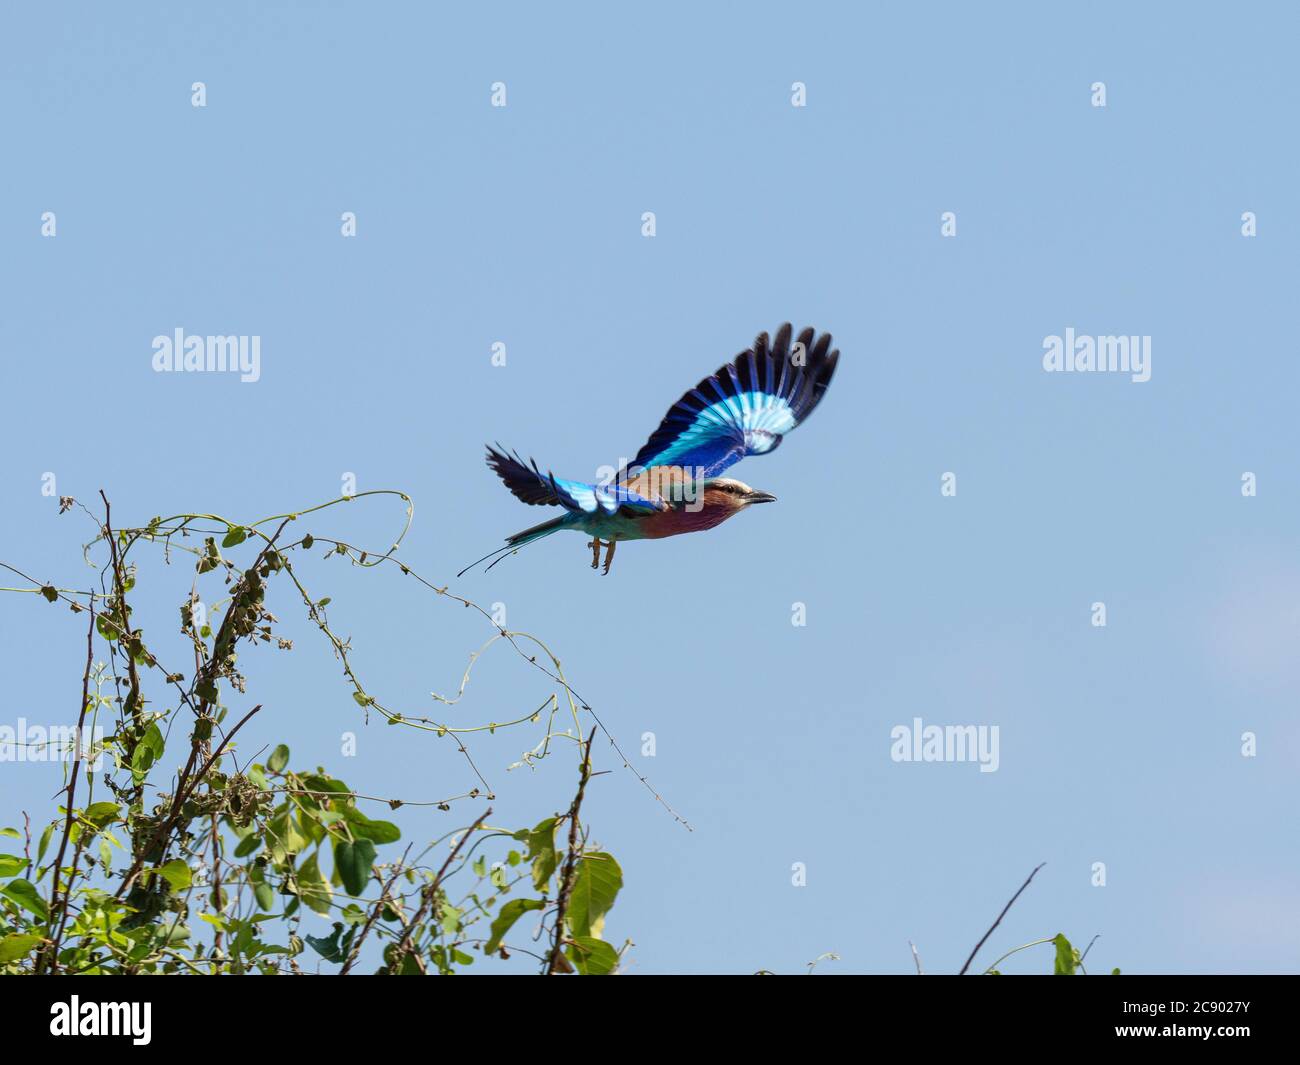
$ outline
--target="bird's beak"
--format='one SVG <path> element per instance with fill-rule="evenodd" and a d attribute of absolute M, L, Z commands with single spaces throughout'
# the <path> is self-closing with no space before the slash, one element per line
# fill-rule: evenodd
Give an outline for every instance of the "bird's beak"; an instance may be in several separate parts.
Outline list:
<path fill-rule="evenodd" d="M 760 491 L 755 491 L 747 497 L 747 502 L 751 504 L 758 503 L 762 503 L 775 502 L 778 498 L 768 492 Z"/>

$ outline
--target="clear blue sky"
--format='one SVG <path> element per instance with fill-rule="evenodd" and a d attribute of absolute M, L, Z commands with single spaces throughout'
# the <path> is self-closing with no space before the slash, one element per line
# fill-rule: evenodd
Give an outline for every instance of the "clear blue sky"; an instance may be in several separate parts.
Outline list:
<path fill-rule="evenodd" d="M 579 689 L 631 753 L 653 731 L 658 754 L 635 762 L 696 828 L 685 832 L 621 769 L 592 785 L 589 819 L 628 877 L 606 935 L 636 940 L 632 972 L 796 970 L 825 950 L 843 956 L 829 971 L 910 972 L 909 938 L 929 969 L 952 972 L 1032 866 L 1048 862 L 986 950 L 1064 931 L 1081 942 L 1102 933 L 1089 961 L 1130 971 L 1295 971 L 1300 960 L 1300 863 L 1296 851 L 1300 590 L 1296 331 L 1296 9 L 1238 4 L 1226 12 L 1130 5 L 497 5 L 8 4 L 0 18 L 0 286 L 5 415 L 0 424 L 0 557 L 64 585 L 89 581 L 78 552 L 88 526 L 40 494 L 43 472 L 80 500 L 108 491 L 120 521 L 199 508 L 246 520 L 338 496 L 343 476 L 412 493 L 417 515 L 402 558 L 550 641 Z M 561 535 L 456 583 L 456 569 L 545 513 L 515 502 L 482 464 L 483 442 L 498 439 L 573 478 L 635 451 L 683 389 L 785 319 L 832 331 L 843 356 L 827 400 L 775 455 L 747 460 L 734 473 L 781 498 L 704 535 L 622 547 L 610 578 L 594 575 L 579 537 Z M 378 724 L 361 730 L 357 757 L 340 757 L 340 736 L 362 718 L 324 647 L 283 589 L 271 602 L 298 648 L 249 655 L 250 688 L 267 707 L 245 733 L 244 751 L 287 740 L 299 765 L 325 764 L 359 790 L 425 800 L 465 790 L 468 775 L 445 741 Z M 354 644 L 358 669 L 389 704 L 431 714 L 490 627 L 386 574 L 329 561 L 299 569 Z M 64 722 L 75 708 L 84 636 L 65 610 L 0 596 L 1 718 Z M 496 823 L 529 824 L 563 804 L 575 777 L 568 759 L 505 772 L 538 734 L 509 730 L 471 747 L 498 792 Z M 260 382 L 151 371 L 151 341 L 174 331 L 261 336 Z M 1043 338 L 1066 330 L 1151 336 L 1153 379 L 1044 373 Z M 1000 769 L 891 761 L 889 730 L 911 720 L 1000 727 Z M 495 651 L 454 713 L 474 724 L 531 710 L 554 686 Z M 58 777 L 50 767 L 8 766 L 0 774 L 4 810 L 50 811 Z M 147 630 L 172 637 L 188 571 L 162 570 L 136 608 Z M 310 525 L 385 546 L 402 514 L 383 502 Z M 464 803 L 450 812 L 403 810 L 408 838 L 435 837 L 478 814 Z M 1049 955 L 1027 953 L 1012 971 L 1047 969 Z M 508 107 L 488 106 L 492 82 L 507 83 Z M 358 237 L 339 236 L 342 212 L 357 213 Z M 957 237 L 940 237 L 943 211 L 957 213 Z M 191 107 L 192 82 L 207 83 L 207 108 Z M 1242 212 L 1256 212 L 1258 237 L 1240 235 Z M 958 496 L 940 497 L 943 472 L 957 473 Z M 807 107 L 790 106 L 793 81 L 807 83 Z M 1241 757 L 1244 731 L 1258 734 L 1258 756 Z M 657 236 L 641 237 L 642 212 L 657 213 Z M 1107 107 L 1090 106 L 1093 82 L 1106 83 Z"/>

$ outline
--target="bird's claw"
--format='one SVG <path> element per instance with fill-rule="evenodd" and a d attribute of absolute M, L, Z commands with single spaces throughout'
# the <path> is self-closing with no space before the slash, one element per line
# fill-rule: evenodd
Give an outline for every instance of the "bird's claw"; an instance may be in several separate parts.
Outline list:
<path fill-rule="evenodd" d="M 593 550 L 593 559 L 590 568 L 597 569 L 600 565 L 600 551 L 602 547 L 606 547 L 606 554 L 604 564 L 603 574 L 608 576 L 614 554 L 616 541 L 603 542 L 596 537 L 586 545 Z"/>

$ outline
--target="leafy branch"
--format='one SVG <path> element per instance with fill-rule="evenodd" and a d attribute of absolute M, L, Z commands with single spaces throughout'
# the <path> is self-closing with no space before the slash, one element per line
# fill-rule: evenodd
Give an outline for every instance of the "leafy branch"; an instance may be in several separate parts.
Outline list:
<path fill-rule="evenodd" d="M 100 571 L 98 589 L 75 589 L 37 581 L 9 562 L 0 566 L 29 585 L 2 590 L 31 594 L 89 616 L 74 755 L 65 773 L 61 807 L 33 850 L 29 818 L 24 812 L 23 855 L 0 855 L 0 973 L 300 972 L 305 950 L 348 974 L 360 963 L 365 943 L 377 940 L 385 973 L 453 972 L 473 962 L 472 950 L 507 958 L 513 950 L 534 956 L 546 971 L 614 972 L 622 956 L 600 938 L 605 917 L 623 883 L 612 856 L 589 850 L 577 817 L 591 772 L 592 744 L 598 728 L 624 757 L 587 702 L 570 686 L 557 656 L 537 636 L 500 627 L 470 661 L 455 699 L 434 699 L 448 705 L 462 697 L 476 662 L 494 642 L 504 641 L 562 690 L 578 733 L 553 731 L 560 700 L 552 692 L 535 710 L 506 721 L 464 726 L 396 711 L 369 693 L 353 669 L 351 641 L 338 635 L 328 616 L 329 597 L 314 598 L 296 574 L 294 558 L 318 545 L 364 569 L 392 563 L 432 592 L 492 620 L 486 609 L 421 577 L 394 557 L 410 527 L 414 507 L 404 492 L 373 491 L 241 525 L 214 514 L 186 513 L 119 530 L 104 493 L 102 519 L 68 496 L 60 500 L 60 514 L 76 506 L 97 524 L 82 556 Z M 235 738 L 263 704 L 254 705 L 228 727 L 229 703 L 247 695 L 238 652 L 246 644 L 292 649 L 266 602 L 276 578 L 287 580 L 341 663 L 355 702 L 389 721 L 451 738 L 479 784 L 448 798 L 416 801 L 360 794 L 324 770 L 292 771 L 288 746 L 280 743 L 263 762 L 241 763 Z M 551 738 L 570 738 L 578 745 L 581 785 L 569 811 L 515 833 L 486 825 L 490 810 L 451 838 L 450 851 L 434 869 L 426 860 L 443 840 L 385 863 L 378 851 L 402 838 L 398 826 L 363 814 L 360 800 L 450 809 L 452 803 L 493 793 L 465 743 L 465 736 L 534 725 L 547 716 L 543 740 L 523 756 L 527 765 L 547 756 Z M 190 557 L 195 575 L 180 611 L 180 633 L 195 663 L 189 674 L 165 664 L 134 619 L 130 600 L 141 570 L 133 555 L 145 544 L 161 547 L 163 562 Z M 392 496 L 406 502 L 406 522 L 388 550 L 378 555 L 339 539 L 284 536 L 292 522 L 364 496 Z M 105 710 L 113 714 L 112 730 L 89 754 L 109 761 L 103 772 L 82 771 L 82 734 Z M 183 763 L 162 791 L 157 787 L 170 733 L 184 710 L 188 721 Z M 547 937 L 546 951 L 506 943 L 524 912 L 539 913 L 532 937 Z M 328 937 L 299 934 L 303 911 L 337 918 Z M 172 695 L 162 707 L 148 701 L 145 682 L 156 673 Z M 225 585 L 207 617 L 198 588 L 216 577 Z M 568 819 L 569 841 L 562 867 L 554 833 Z M 225 555 L 247 543 L 257 550 L 242 567 Z M 538 896 L 505 898 L 526 883 Z M 583 713 L 597 722 L 583 742 Z M 97 544 L 107 548 L 102 565 L 91 558 Z M 95 662 L 98 635 L 107 662 Z M 96 783 L 111 797 L 96 802 Z"/>

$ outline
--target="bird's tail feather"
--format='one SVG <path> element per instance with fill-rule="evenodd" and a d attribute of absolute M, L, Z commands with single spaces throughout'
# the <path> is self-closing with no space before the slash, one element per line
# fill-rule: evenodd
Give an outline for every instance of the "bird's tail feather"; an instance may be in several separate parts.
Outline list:
<path fill-rule="evenodd" d="M 560 516 L 507 537 L 505 546 L 496 549 L 471 564 L 457 574 L 458 578 L 482 562 L 497 556 L 488 566 L 488 570 L 523 546 L 547 536 L 563 527 L 565 516 Z"/>
<path fill-rule="evenodd" d="M 562 515 L 531 527 L 507 537 L 507 546 L 517 547 L 541 538 L 559 529 L 565 523 L 566 515 Z"/>

